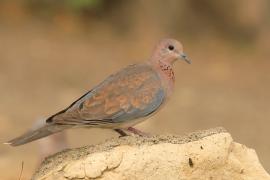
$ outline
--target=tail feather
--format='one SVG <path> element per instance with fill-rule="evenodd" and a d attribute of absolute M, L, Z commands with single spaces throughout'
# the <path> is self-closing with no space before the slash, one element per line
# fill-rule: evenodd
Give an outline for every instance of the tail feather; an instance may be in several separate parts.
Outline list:
<path fill-rule="evenodd" d="M 5 143 L 3 144 L 8 144 L 12 146 L 17 146 L 25 144 L 41 138 L 51 135 L 51 134 L 59 132 L 63 130 L 63 128 L 56 128 L 57 125 L 53 124 L 48 124 L 50 125 L 44 125 L 44 126 L 39 128 L 35 130 L 31 130 L 20 136 Z"/>

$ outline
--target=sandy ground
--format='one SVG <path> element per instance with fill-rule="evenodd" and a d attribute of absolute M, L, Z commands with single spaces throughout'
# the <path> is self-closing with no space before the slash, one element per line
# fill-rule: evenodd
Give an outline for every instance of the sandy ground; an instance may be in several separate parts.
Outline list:
<path fill-rule="evenodd" d="M 48 28 L 46 25 L 38 23 L 25 23 L 21 25 L 7 24 L 1 24 L 0 33 L 0 91 L 1 95 L 0 112 L 0 141 L 4 142 L 22 133 L 31 126 L 36 119 L 48 116 L 64 108 L 110 74 L 129 64 L 140 62 L 148 57 L 155 43 L 161 38 L 168 35 L 166 33 L 148 34 L 136 34 L 130 38 L 116 35 L 105 28 L 101 31 L 82 32 L 75 30 L 63 29 L 55 27 Z M 218 126 L 223 126 L 230 132 L 235 140 L 256 150 L 260 159 L 266 170 L 270 172 L 270 162 L 269 121 L 270 113 L 269 109 L 270 95 L 269 52 L 267 47 L 260 49 L 260 44 L 242 49 L 228 42 L 208 36 L 195 40 L 176 35 L 175 38 L 183 41 L 186 52 L 193 61 L 192 66 L 180 61 L 175 64 L 176 84 L 175 91 L 171 100 L 164 109 L 144 123 L 137 127 L 152 134 L 168 133 L 173 134 L 182 134 L 201 129 L 206 129 Z M 31 176 L 38 164 L 38 146 L 35 142 L 21 147 L 11 147 L 0 144 L 0 166 L 1 172 L 0 179 L 18 179 L 21 168 L 21 163 L 24 162 L 23 178 L 27 179 Z M 84 129 L 82 130 L 71 130 L 67 132 L 70 147 L 78 147 L 84 145 L 99 143 L 117 134 L 109 130 Z"/>
<path fill-rule="evenodd" d="M 94 153 L 109 151 L 118 146 L 141 146 L 146 145 L 150 146 L 156 144 L 166 143 L 175 144 L 183 144 L 191 142 L 200 140 L 203 138 L 213 135 L 221 133 L 226 133 L 225 129 L 221 127 L 210 129 L 208 130 L 198 131 L 184 135 L 186 136 L 164 135 L 157 135 L 149 137 L 143 137 L 135 135 L 133 136 L 127 136 L 119 138 L 115 138 L 109 139 L 103 143 L 94 146 L 90 145 L 78 148 L 72 149 L 67 150 L 62 153 L 57 153 L 47 158 L 42 163 L 35 173 L 33 177 L 42 177 L 53 169 L 57 169 L 58 166 L 64 162 L 70 162 L 83 159 L 88 155 Z"/>
<path fill-rule="evenodd" d="M 47 158 L 36 172 L 33 178 L 38 179 L 56 179 L 67 178 L 72 179 L 76 178 L 87 179 L 147 179 L 182 179 L 270 179 L 270 177 L 262 167 L 254 150 L 246 147 L 246 146 L 233 141 L 231 135 L 222 128 L 216 128 L 207 130 L 190 133 L 184 136 L 172 135 L 155 135 L 150 137 L 132 136 L 127 136 L 119 138 L 112 138 L 107 140 L 103 143 L 96 145 L 90 145 L 61 152 Z"/>

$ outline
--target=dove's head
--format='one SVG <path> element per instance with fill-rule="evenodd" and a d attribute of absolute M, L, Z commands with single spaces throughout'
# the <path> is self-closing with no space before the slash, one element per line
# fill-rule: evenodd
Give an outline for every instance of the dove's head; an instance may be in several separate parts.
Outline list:
<path fill-rule="evenodd" d="M 172 39 L 164 39 L 160 41 L 155 48 L 151 57 L 150 61 L 155 62 L 161 61 L 164 63 L 172 65 L 175 61 L 181 59 L 185 61 L 190 64 L 191 62 L 187 57 L 183 51 L 183 47 L 181 43 L 179 41 Z"/>

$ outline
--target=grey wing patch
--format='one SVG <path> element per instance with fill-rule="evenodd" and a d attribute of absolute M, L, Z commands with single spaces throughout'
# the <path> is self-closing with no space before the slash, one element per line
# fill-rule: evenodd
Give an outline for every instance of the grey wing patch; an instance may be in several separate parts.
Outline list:
<path fill-rule="evenodd" d="M 163 104 L 165 96 L 164 90 L 160 89 L 157 91 L 155 96 L 149 104 L 142 109 L 140 108 L 133 107 L 128 111 L 123 111 L 118 114 L 114 116 L 112 116 L 112 121 L 116 123 L 120 123 L 125 121 L 134 119 L 146 117 L 152 114 L 157 111 L 162 104 Z"/>

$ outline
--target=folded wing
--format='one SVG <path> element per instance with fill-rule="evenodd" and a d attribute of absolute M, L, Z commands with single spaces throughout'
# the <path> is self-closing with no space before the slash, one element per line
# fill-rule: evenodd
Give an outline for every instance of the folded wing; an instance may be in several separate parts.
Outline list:
<path fill-rule="evenodd" d="M 148 65 L 132 65 L 109 77 L 95 88 L 90 91 L 73 103 L 66 109 L 58 113 L 47 120 L 48 123 L 53 123 L 67 125 L 89 126 L 104 127 L 129 121 L 144 117 L 150 115 L 158 109 L 164 100 L 165 96 L 164 88 L 162 88 L 161 81 L 157 73 Z"/>

